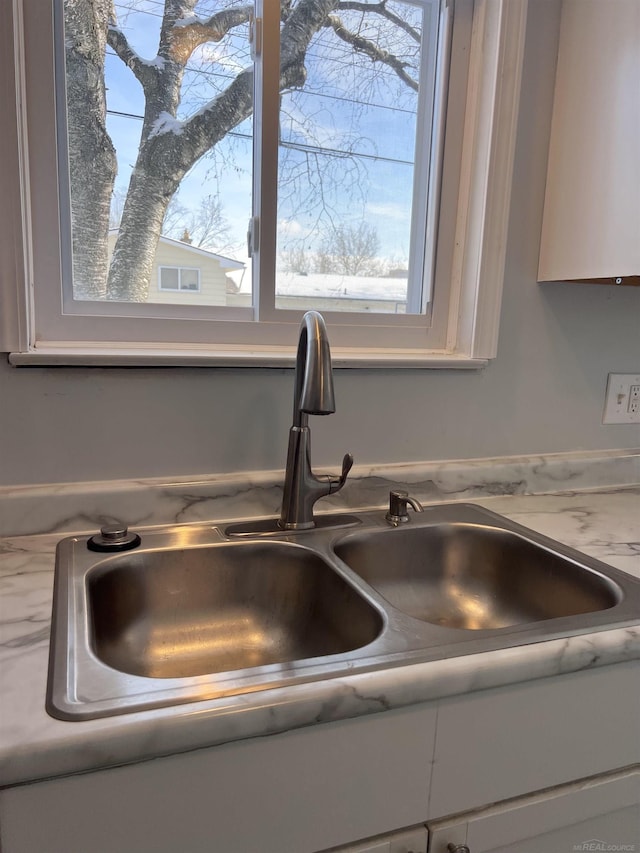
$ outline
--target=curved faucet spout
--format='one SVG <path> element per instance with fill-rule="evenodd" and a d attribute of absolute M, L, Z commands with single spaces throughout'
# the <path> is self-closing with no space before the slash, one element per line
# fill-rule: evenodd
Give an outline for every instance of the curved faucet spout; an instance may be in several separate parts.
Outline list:
<path fill-rule="evenodd" d="M 322 315 L 315 311 L 309 311 L 304 315 L 300 330 L 296 359 L 293 420 L 293 426 L 304 426 L 304 415 L 327 415 L 335 412 L 335 404 L 330 347 L 325 323 Z"/>
<path fill-rule="evenodd" d="M 335 412 L 335 405 L 330 347 L 323 317 L 317 311 L 309 311 L 304 315 L 299 334 L 296 361 L 294 387 L 293 421 L 289 436 L 289 443 L 283 495 L 283 501 L 279 525 L 282 529 L 305 529 L 314 527 L 313 507 L 317 499 L 342 489 L 354 459 L 348 454 L 344 457 L 342 473 L 338 476 L 328 475 L 316 476 L 312 471 L 310 459 L 310 430 L 308 424 L 308 414 L 325 415 Z"/>

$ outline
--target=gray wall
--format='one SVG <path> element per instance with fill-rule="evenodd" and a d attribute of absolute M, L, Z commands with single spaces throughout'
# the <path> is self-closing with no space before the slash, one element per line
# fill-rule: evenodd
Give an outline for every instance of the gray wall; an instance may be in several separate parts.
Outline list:
<path fill-rule="evenodd" d="M 640 372 L 640 289 L 570 284 L 535 284 L 558 27 L 558 5 L 555 0 L 531 1 L 498 358 L 481 372 L 339 370 L 336 374 L 337 413 L 330 418 L 312 418 L 315 465 L 338 466 L 343 453 L 350 449 L 360 464 L 640 446 L 640 426 L 601 424 L 607 372 Z M 15 368 L 0 360 L 0 485 L 132 477 L 190 475 L 283 467 L 291 409 L 292 375 L 291 370 Z"/>

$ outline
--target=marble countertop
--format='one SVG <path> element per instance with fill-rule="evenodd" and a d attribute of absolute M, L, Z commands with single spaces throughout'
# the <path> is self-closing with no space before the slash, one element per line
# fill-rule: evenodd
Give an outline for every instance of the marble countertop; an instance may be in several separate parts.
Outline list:
<path fill-rule="evenodd" d="M 2 786 L 132 762 L 236 740 L 364 714 L 496 686 L 640 658 L 640 613 L 637 625 L 463 657 L 420 663 L 240 696 L 82 722 L 63 722 L 46 715 L 45 701 L 55 545 L 64 533 L 0 538 L 0 780 Z M 626 485 L 569 493 L 485 497 L 473 501 L 524 525 L 640 578 L 640 487 Z"/>

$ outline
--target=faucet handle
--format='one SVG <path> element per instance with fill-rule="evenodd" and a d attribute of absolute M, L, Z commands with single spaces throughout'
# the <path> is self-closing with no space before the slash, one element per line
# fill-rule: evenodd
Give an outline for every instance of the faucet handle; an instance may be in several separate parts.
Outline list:
<path fill-rule="evenodd" d="M 330 486 L 329 491 L 329 495 L 338 491 L 344 486 L 350 471 L 354 463 L 354 457 L 348 452 L 344 457 L 342 463 L 342 470 L 339 477 L 332 476 L 328 477 Z"/>
<path fill-rule="evenodd" d="M 340 488 L 345 484 L 347 477 L 353 466 L 354 462 L 354 458 L 352 454 L 346 453 L 343 458 L 342 465 L 342 470 L 340 478 Z"/>

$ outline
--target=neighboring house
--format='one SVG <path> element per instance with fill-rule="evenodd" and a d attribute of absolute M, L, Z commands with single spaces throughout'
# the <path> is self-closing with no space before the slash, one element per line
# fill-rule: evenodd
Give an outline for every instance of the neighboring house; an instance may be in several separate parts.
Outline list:
<path fill-rule="evenodd" d="M 321 311 L 368 311 L 372 313 L 405 313 L 407 297 L 407 272 L 403 270 L 403 277 L 362 276 L 358 275 L 309 273 L 277 273 L 277 306 L 284 308 L 315 308 Z"/>
<path fill-rule="evenodd" d="M 245 269 L 245 264 L 235 260 L 172 238 L 161 236 L 156 251 L 150 285 L 148 302 L 159 303 L 206 305 L 218 305 L 222 306 L 227 304 L 227 294 L 236 292 L 238 288 L 238 274 L 242 274 Z M 118 231 L 114 230 L 109 233 L 109 253 L 113 251 Z M 235 280 L 231 277 L 230 273 L 236 273 Z"/>
<path fill-rule="evenodd" d="M 407 270 L 399 270 L 387 277 L 355 276 L 338 274 L 300 273 L 276 272 L 276 306 L 281 309 L 326 311 L 386 313 L 405 313 L 407 297 Z M 235 306 L 247 306 L 251 304 L 251 291 L 250 270 L 238 292 L 229 294 L 227 304 Z"/>

